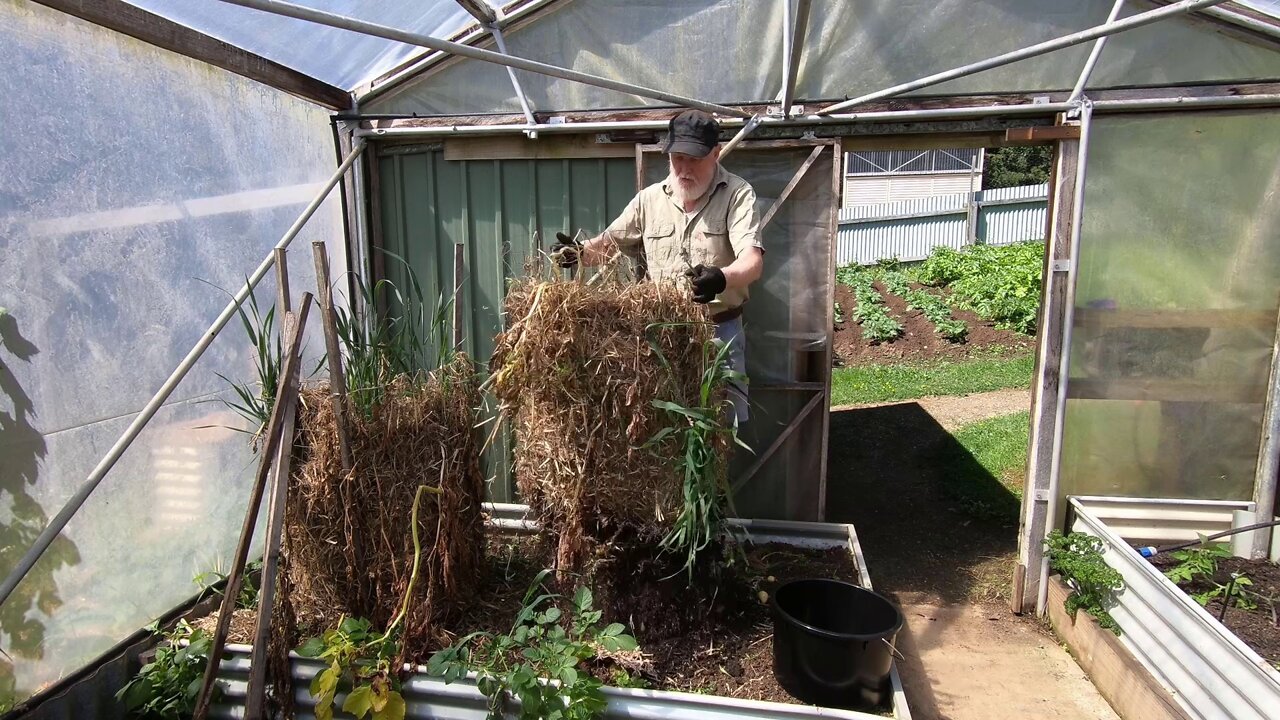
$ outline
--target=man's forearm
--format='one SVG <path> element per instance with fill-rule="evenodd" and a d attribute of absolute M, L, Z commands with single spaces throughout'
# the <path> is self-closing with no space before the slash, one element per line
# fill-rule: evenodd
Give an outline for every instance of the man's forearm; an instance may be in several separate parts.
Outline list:
<path fill-rule="evenodd" d="M 763 252 L 754 246 L 746 250 L 731 264 L 721 269 L 725 277 L 727 289 L 739 289 L 747 287 L 761 277 L 763 269 Z"/>
<path fill-rule="evenodd" d="M 580 257 L 580 263 L 584 266 L 597 266 L 603 264 L 618 251 L 616 244 L 606 232 L 588 240 L 583 246 Z"/>

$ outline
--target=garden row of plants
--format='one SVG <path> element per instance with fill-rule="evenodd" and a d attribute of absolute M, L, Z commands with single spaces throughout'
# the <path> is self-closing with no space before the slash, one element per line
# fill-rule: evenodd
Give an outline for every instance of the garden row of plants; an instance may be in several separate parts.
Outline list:
<path fill-rule="evenodd" d="M 859 305 L 851 315 L 862 326 L 863 336 L 873 342 L 888 342 L 902 335 L 902 324 L 890 314 L 874 284 L 878 279 L 889 292 L 902 298 L 911 310 L 920 310 L 930 321 L 939 335 L 952 342 L 961 342 L 967 337 L 968 325 L 954 317 L 953 308 L 969 310 L 994 323 L 996 327 L 1026 334 L 1034 333 L 1038 310 L 1045 243 L 1035 241 L 1002 246 L 978 245 L 959 250 L 937 247 L 924 262 L 905 268 L 895 259 L 887 259 L 872 267 L 847 266 L 837 269 L 836 280 L 851 288 Z M 912 283 L 947 290 L 946 296 L 921 288 L 913 288 Z M 843 321 L 843 308 L 837 308 L 837 321 Z"/>

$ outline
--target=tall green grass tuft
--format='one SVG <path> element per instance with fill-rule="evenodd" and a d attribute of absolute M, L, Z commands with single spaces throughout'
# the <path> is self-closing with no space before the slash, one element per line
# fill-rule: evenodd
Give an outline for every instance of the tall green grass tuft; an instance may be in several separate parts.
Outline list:
<path fill-rule="evenodd" d="M 247 431 L 232 427 L 233 430 L 250 433 L 255 443 L 265 430 L 275 404 L 283 361 L 283 350 L 280 336 L 276 329 L 275 315 L 276 309 L 274 303 L 263 313 L 257 301 L 255 292 L 251 291 L 245 302 L 236 309 L 254 354 L 255 379 L 251 381 L 235 382 L 220 373 L 214 373 L 230 386 L 236 398 L 221 400 L 225 405 L 248 422 L 252 428 Z M 231 297 L 231 293 L 215 285 L 214 287 Z"/>
<path fill-rule="evenodd" d="M 662 428 L 646 442 L 644 447 L 650 447 L 673 436 L 684 447 L 679 462 L 682 479 L 683 503 L 671 529 L 659 544 L 660 549 L 684 556 L 683 568 L 691 580 L 700 555 L 715 542 L 732 510 L 731 492 L 727 480 L 727 457 L 722 448 L 729 442 L 751 450 L 738 439 L 736 420 L 725 421 L 725 415 L 731 411 L 731 404 L 721 391 L 731 382 L 746 383 L 746 376 L 728 368 L 729 344 L 713 339 L 702 348 L 702 370 L 696 398 L 688 405 L 670 400 L 652 400 L 653 406 L 667 412 L 671 424 Z M 673 389 L 678 384 L 670 365 L 656 342 L 650 339 L 649 345 L 670 377 Z M 651 325 L 650 330 L 664 325 Z"/>
<path fill-rule="evenodd" d="M 448 320 L 453 298 L 439 298 L 433 309 L 426 303 L 421 285 L 413 269 L 400 256 L 383 251 L 388 256 L 403 264 L 407 287 L 403 289 L 385 278 L 369 285 L 358 275 L 353 275 L 358 295 L 357 309 L 335 307 L 335 324 L 339 341 L 345 357 L 344 370 L 350 402 L 368 418 L 382 399 L 393 380 L 399 377 L 416 378 L 424 368 L 444 366 L 454 354 L 448 338 Z M 398 314 L 377 311 L 379 297 L 385 298 L 399 310 Z"/>

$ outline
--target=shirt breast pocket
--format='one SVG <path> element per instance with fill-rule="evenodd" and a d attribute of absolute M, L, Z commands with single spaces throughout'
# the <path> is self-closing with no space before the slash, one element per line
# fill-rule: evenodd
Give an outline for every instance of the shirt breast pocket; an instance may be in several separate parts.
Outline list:
<path fill-rule="evenodd" d="M 659 277 L 666 274 L 679 255 L 675 243 L 675 227 L 673 223 L 655 223 L 645 227 L 643 234 L 645 254 L 649 266 Z"/>
<path fill-rule="evenodd" d="M 727 223 L 722 219 L 711 219 L 702 221 L 701 226 L 695 234 L 695 241 L 693 251 L 695 262 L 722 267 L 732 262 L 734 255 L 729 241 Z"/>

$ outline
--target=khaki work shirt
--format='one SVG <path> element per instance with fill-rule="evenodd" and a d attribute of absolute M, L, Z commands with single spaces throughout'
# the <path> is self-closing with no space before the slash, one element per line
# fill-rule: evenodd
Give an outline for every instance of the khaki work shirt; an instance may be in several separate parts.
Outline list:
<path fill-rule="evenodd" d="M 604 232 L 623 250 L 633 250 L 642 243 L 649 275 L 655 281 L 668 281 L 681 276 L 694 265 L 703 264 L 722 268 L 730 264 L 743 252 L 752 247 L 764 249 L 758 236 L 758 218 L 755 192 L 746 181 L 718 166 L 711 188 L 693 213 L 686 213 L 668 185 L 669 179 L 647 187 L 634 197 L 621 214 Z M 716 314 L 741 306 L 748 298 L 747 288 L 726 290 L 708 304 L 709 312 Z"/>

